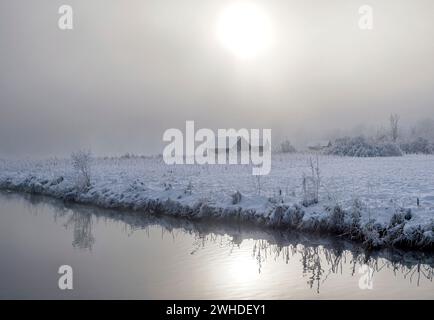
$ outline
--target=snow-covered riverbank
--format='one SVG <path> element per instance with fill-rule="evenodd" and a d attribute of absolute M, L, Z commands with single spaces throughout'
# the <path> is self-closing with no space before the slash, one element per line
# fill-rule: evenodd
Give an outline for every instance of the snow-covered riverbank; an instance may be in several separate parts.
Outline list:
<path fill-rule="evenodd" d="M 249 221 L 270 227 L 294 228 L 311 232 L 323 231 L 358 240 L 371 247 L 398 246 L 426 249 L 432 249 L 434 242 L 434 156 L 412 156 L 380 158 L 356 158 L 325 156 L 319 156 L 319 172 L 320 182 L 318 203 L 307 206 L 301 205 L 306 195 L 303 189 L 303 177 L 312 174 L 308 159 L 313 156 L 299 154 L 291 155 L 273 154 L 271 174 L 258 178 L 251 175 L 251 167 L 238 165 L 215 165 L 209 166 L 189 165 L 167 166 L 160 157 L 137 158 L 93 159 L 91 167 L 91 187 L 85 190 L 78 191 L 76 187 L 77 175 L 70 160 L 22 161 L 0 160 L 0 188 L 17 191 L 48 195 L 66 200 L 97 205 L 102 207 L 128 209 L 194 218 L 234 219 Z"/>

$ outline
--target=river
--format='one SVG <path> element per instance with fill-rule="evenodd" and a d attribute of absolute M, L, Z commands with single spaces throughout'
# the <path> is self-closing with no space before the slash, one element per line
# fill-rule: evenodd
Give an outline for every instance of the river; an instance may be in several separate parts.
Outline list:
<path fill-rule="evenodd" d="M 65 203 L 51 198 L 2 192 L 0 198 L 0 298 L 5 299 L 187 299 L 434 299 L 433 267 L 434 255 L 430 253 L 384 250 L 367 253 L 358 245 L 334 237 L 314 236 L 283 230 L 272 230 L 234 223 L 217 223 L 102 209 Z M 59 290 L 59 267 L 63 265 L 72 266 L 73 290 Z"/>

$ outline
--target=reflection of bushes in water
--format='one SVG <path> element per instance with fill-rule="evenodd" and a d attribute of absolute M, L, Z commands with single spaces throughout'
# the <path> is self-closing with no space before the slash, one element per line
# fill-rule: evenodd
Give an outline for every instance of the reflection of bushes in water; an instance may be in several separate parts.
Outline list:
<path fill-rule="evenodd" d="M 19 201 L 23 199 L 28 207 L 30 213 L 37 215 L 40 212 L 42 212 L 48 208 L 54 211 L 53 219 L 56 223 L 60 220 L 68 220 L 63 224 L 67 229 L 72 228 L 73 232 L 73 238 L 72 245 L 77 248 L 84 249 L 91 249 L 93 244 L 95 243 L 95 239 L 92 233 L 92 219 L 95 209 L 91 207 L 81 207 L 71 206 L 64 202 L 54 198 L 30 194 L 18 194 L 6 192 L 1 192 L 2 196 L 8 199 Z"/>
<path fill-rule="evenodd" d="M 69 218 L 65 225 L 67 228 L 72 225 L 73 231 L 73 244 L 72 242 L 73 247 L 82 248 L 86 248 L 91 249 L 95 241 L 95 239 L 92 234 L 92 215 L 81 214 L 77 212 L 73 212 Z"/>
<path fill-rule="evenodd" d="M 67 220 L 63 225 L 68 229 L 72 228 L 73 232 L 73 239 L 72 243 L 73 247 L 83 249 L 91 249 L 94 243 L 95 243 L 95 239 L 92 233 L 93 221 L 93 212 L 92 208 L 81 208 L 80 210 L 76 210 L 74 207 L 70 208 L 67 204 L 55 200 L 50 202 L 50 205 L 53 206 L 55 214 L 54 219 L 56 220 L 60 218 L 66 218 Z"/>
<path fill-rule="evenodd" d="M 260 239 L 254 241 L 252 248 L 252 262 L 256 261 L 259 274 L 264 264 L 270 259 L 276 261 L 281 258 L 287 265 L 294 258 L 301 263 L 303 275 L 307 278 L 307 285 L 318 293 L 320 292 L 320 286 L 333 274 L 343 274 L 345 263 L 351 265 L 350 276 L 357 276 L 358 268 L 367 264 L 375 273 L 387 269 L 392 270 L 395 275 L 401 274 L 412 283 L 414 282 L 419 286 L 421 279 L 434 280 L 434 263 L 433 256 L 425 253 L 415 252 L 409 254 L 394 250 L 366 251 L 360 248 L 353 248 L 351 244 L 346 245 L 344 241 L 336 241 L 324 245 L 320 244 L 304 245 L 296 242 L 282 244 L 274 243 L 269 240 Z M 242 241 L 237 236 L 234 242 L 228 235 L 206 234 L 195 234 L 193 254 L 208 244 L 216 244 L 230 249 L 230 254 L 234 248 L 239 247 Z"/>
<path fill-rule="evenodd" d="M 266 261 L 268 256 L 275 260 L 282 258 L 287 265 L 292 257 L 300 257 L 300 261 L 302 265 L 302 273 L 308 277 L 307 283 L 311 289 L 315 285 L 317 293 L 319 293 L 320 283 L 325 281 L 330 273 L 342 272 L 342 257 L 344 256 L 339 249 L 328 249 L 321 246 L 304 246 L 300 244 L 294 245 L 290 244 L 286 246 L 271 244 L 267 241 L 261 240 L 256 240 L 253 246 L 253 257 L 257 260 L 259 268 L 259 273 L 262 266 L 262 263 Z M 324 268 L 324 259 L 327 264 L 328 268 L 326 271 Z"/>
<path fill-rule="evenodd" d="M 303 268 L 303 272 L 308 278 L 307 284 L 312 288 L 314 287 L 319 294 L 320 284 L 327 280 L 329 274 L 342 274 L 343 270 L 343 266 L 348 260 L 352 267 L 351 276 L 355 276 L 357 272 L 357 268 L 366 265 L 376 272 L 379 272 L 384 269 L 391 269 L 396 276 L 398 272 L 402 274 L 404 278 L 416 283 L 419 287 L 421 279 L 426 279 L 432 281 L 434 277 L 434 266 L 432 258 L 423 254 L 404 258 L 401 256 L 393 254 L 382 256 L 378 253 L 371 255 L 367 252 L 355 250 L 342 250 L 342 248 L 327 248 L 321 245 L 314 246 L 294 245 L 281 246 L 261 240 L 257 240 L 254 245 L 253 254 L 254 258 L 259 262 L 259 269 L 268 256 L 276 259 L 281 256 L 287 264 L 290 259 L 299 256 Z"/>
<path fill-rule="evenodd" d="M 153 227 L 157 226 L 161 228 L 162 236 L 168 235 L 175 239 L 178 235 L 188 233 L 194 237 L 192 255 L 209 244 L 218 245 L 225 248 L 229 248 L 229 253 L 240 246 L 244 240 L 253 240 L 252 257 L 258 265 L 258 272 L 261 272 L 262 265 L 269 259 L 281 259 L 288 264 L 292 258 L 298 257 L 302 265 L 302 271 L 308 278 L 307 282 L 309 286 L 319 292 L 320 285 L 332 274 L 342 273 L 344 263 L 348 262 L 352 264 L 351 275 L 357 276 L 358 266 L 367 265 L 376 272 L 386 269 L 391 269 L 395 274 L 399 273 L 403 274 L 404 278 L 419 285 L 421 279 L 433 280 L 434 274 L 434 257 L 432 253 L 412 251 L 408 252 L 395 249 L 372 251 L 366 251 L 355 244 L 334 238 L 306 234 L 293 231 L 289 232 L 282 230 L 267 230 L 246 224 L 218 223 L 207 221 L 198 221 L 126 211 L 107 210 L 81 205 L 74 204 L 68 205 L 56 199 L 33 195 L 24 198 L 36 207 L 50 205 L 55 209 L 55 219 L 61 217 L 67 218 L 66 227 L 73 226 L 73 246 L 80 248 L 91 248 L 95 241 L 92 231 L 93 217 L 110 221 L 123 222 L 125 226 L 124 231 L 130 233 L 137 230 L 146 231 Z M 7 196 L 23 199 L 23 196 L 8 194 Z"/>
<path fill-rule="evenodd" d="M 418 287 L 419 286 L 421 277 L 422 276 L 432 281 L 434 273 L 433 272 L 433 268 L 429 266 L 418 263 L 418 264 L 408 269 L 404 276 L 406 278 L 408 277 L 411 283 L 413 281 L 413 277 L 416 279 L 417 283 Z"/>
<path fill-rule="evenodd" d="M 319 253 L 320 247 L 309 247 L 305 248 L 301 251 L 303 270 L 303 274 L 309 274 L 307 282 L 311 289 L 314 283 L 317 283 L 317 291 L 319 294 L 320 281 L 323 275 L 324 271 L 321 265 L 321 258 Z"/>
<path fill-rule="evenodd" d="M 73 247 L 83 249 L 91 249 L 94 243 L 95 243 L 95 239 L 92 233 L 93 221 L 93 217 L 94 209 L 90 207 L 86 208 L 84 207 L 79 209 L 73 206 L 70 206 L 66 203 L 61 202 L 55 200 L 50 202 L 50 204 L 54 209 L 55 214 L 54 217 L 55 221 L 60 218 L 66 218 L 66 222 L 64 224 L 65 228 L 69 229 L 72 228 L 73 232 L 73 239 L 72 243 Z"/>

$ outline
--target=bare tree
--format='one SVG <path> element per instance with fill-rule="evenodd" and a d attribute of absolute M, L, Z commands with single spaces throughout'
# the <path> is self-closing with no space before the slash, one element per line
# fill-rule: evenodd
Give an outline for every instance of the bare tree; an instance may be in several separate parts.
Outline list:
<path fill-rule="evenodd" d="M 78 175 L 77 178 L 77 187 L 80 189 L 85 189 L 89 187 L 91 179 L 90 171 L 91 155 L 91 151 L 85 151 L 82 150 L 72 153 L 71 158 L 73 167 L 76 171 Z"/>
<path fill-rule="evenodd" d="M 401 117 L 397 114 L 391 114 L 390 117 L 391 137 L 393 142 L 397 142 L 396 141 L 398 137 L 398 126 L 400 118 Z"/>

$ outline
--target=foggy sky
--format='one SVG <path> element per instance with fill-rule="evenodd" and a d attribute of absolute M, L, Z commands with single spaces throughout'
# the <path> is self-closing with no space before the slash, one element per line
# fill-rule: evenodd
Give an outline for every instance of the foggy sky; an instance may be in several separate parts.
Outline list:
<path fill-rule="evenodd" d="M 434 2 L 430 0 L 310 1 L 271 0 L 253 1 L 261 6 L 272 21 L 275 39 L 275 45 L 260 57 L 248 61 L 240 60 L 219 43 L 215 34 L 216 20 L 230 0 L 97 0 L 37 0 L 0 0 L 0 157 L 68 155 L 78 148 L 91 148 L 95 154 L 119 154 L 130 152 L 142 154 L 161 153 L 163 131 L 169 128 L 185 128 L 185 120 L 194 120 L 197 127 L 220 128 L 272 128 L 274 142 L 285 135 L 298 146 L 312 139 L 355 131 L 369 131 L 381 125 L 387 125 L 389 113 L 399 113 L 404 124 L 410 124 L 423 117 L 434 117 Z M 70 4 L 74 10 L 74 31 L 62 31 L 57 28 L 58 9 L 61 4 Z M 358 7 L 368 3 L 374 8 L 374 29 L 366 32 L 358 28 Z"/>

